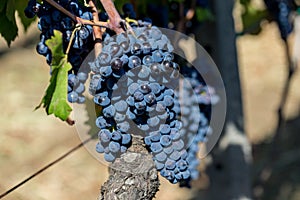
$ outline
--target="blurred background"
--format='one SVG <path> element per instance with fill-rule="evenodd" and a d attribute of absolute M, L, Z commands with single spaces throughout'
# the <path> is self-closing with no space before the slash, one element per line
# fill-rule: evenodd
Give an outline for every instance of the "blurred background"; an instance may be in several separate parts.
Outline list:
<path fill-rule="evenodd" d="M 263 188 L 255 187 L 256 174 L 261 168 L 262 160 L 268 159 L 267 149 L 275 143 L 270 142 L 276 130 L 277 122 L 277 112 L 288 70 L 284 44 L 276 23 L 261 21 L 261 31 L 257 35 L 245 34 L 237 35 L 236 41 L 238 64 L 241 85 L 245 133 L 252 147 L 252 163 L 250 173 L 251 191 L 257 199 L 300 199 L 300 153 L 298 146 L 300 139 L 300 119 L 299 115 L 300 107 L 300 73 L 296 71 L 291 82 L 289 93 L 284 112 L 285 121 L 283 138 L 276 144 L 277 154 L 275 166 L 271 174 L 266 175 L 267 180 Z M 9 49 L 4 39 L 0 39 L 0 91 L 1 95 L 0 108 L 1 113 L 0 122 L 0 193 L 14 185 L 81 142 L 79 138 L 75 127 L 71 127 L 52 116 L 48 117 L 43 110 L 33 111 L 39 103 L 49 80 L 49 67 L 46 63 L 44 57 L 37 54 L 35 49 L 39 39 L 39 34 L 36 21 L 25 34 L 20 25 L 19 35 Z M 100 187 L 108 177 L 107 167 L 92 157 L 85 148 L 81 148 L 58 164 L 54 166 L 6 197 L 5 200 L 13 200 L 88 199 L 97 199 Z M 179 188 L 177 185 L 173 185 L 162 179 L 160 189 L 156 196 L 156 200 L 173 199 L 202 199 L 203 193 L 211 187 L 214 181 L 206 172 L 206 160 L 204 159 L 200 168 L 202 172 L 200 179 L 194 182 L 192 189 Z M 242 29 L 242 22 L 239 15 L 244 10 L 237 1 L 233 11 L 235 22 L 235 29 L 238 34 Z M 219 173 L 213 177 L 222 177 L 222 173 L 226 173 L 219 164 L 215 166 Z M 257 0 L 253 2 L 259 8 L 264 9 L 264 1 Z M 293 32 L 290 39 L 293 44 Z"/>

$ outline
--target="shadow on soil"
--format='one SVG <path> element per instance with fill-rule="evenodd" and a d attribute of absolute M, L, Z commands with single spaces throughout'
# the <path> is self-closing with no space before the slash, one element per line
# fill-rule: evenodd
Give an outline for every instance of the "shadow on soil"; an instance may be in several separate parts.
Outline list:
<path fill-rule="evenodd" d="M 262 186 L 254 187 L 254 199 L 271 200 L 295 200 L 300 199 L 299 193 L 300 181 L 300 115 L 297 117 L 286 121 L 283 127 L 279 141 L 275 142 L 267 142 L 253 146 L 253 172 L 252 176 L 254 181 L 258 178 L 261 171 L 264 165 L 268 163 L 271 163 L 270 171 L 269 169 L 261 178 L 265 180 Z"/>

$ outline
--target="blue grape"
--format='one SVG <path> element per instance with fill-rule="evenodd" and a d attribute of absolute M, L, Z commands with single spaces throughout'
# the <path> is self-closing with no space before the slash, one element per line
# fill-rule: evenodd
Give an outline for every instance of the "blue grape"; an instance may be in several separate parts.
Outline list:
<path fill-rule="evenodd" d="M 99 153 L 104 153 L 104 148 L 100 142 L 98 142 L 96 146 L 96 151 Z"/>
<path fill-rule="evenodd" d="M 136 103 L 135 102 L 135 107 L 137 110 L 141 110 L 144 111 L 145 110 L 147 105 L 145 101 L 141 101 Z"/>
<path fill-rule="evenodd" d="M 104 159 L 108 162 L 112 162 L 117 158 L 111 153 L 104 153 Z"/>
<path fill-rule="evenodd" d="M 176 162 L 173 160 L 168 158 L 165 163 L 165 165 L 166 169 L 171 170 L 175 169 L 176 165 Z"/>
<path fill-rule="evenodd" d="M 169 125 L 167 124 L 163 124 L 160 126 L 160 130 L 161 134 L 166 135 L 170 133 L 171 131 L 171 129 Z"/>
<path fill-rule="evenodd" d="M 162 135 L 160 139 L 160 143 L 163 147 L 167 147 L 167 146 L 171 145 L 172 141 L 170 137 L 171 136 L 166 135 Z"/>
<path fill-rule="evenodd" d="M 122 122 L 126 119 L 126 115 L 124 114 L 119 113 L 117 112 L 114 117 L 115 121 L 118 123 Z"/>
<path fill-rule="evenodd" d="M 151 89 L 149 85 L 148 84 L 144 84 L 140 86 L 140 90 L 143 94 L 147 94 L 151 92 Z"/>
<path fill-rule="evenodd" d="M 157 154 L 154 155 L 156 156 L 154 156 L 156 161 L 160 162 L 164 162 L 167 158 L 167 154 L 163 151 Z"/>
<path fill-rule="evenodd" d="M 77 77 L 78 78 L 80 82 L 85 82 L 88 78 L 88 74 L 84 72 L 78 72 Z"/>
<path fill-rule="evenodd" d="M 45 44 L 41 42 L 39 42 L 36 49 L 37 49 L 37 52 L 41 55 L 42 55 L 46 56 L 49 52 L 50 51 L 46 44 Z"/>
<path fill-rule="evenodd" d="M 119 101 L 114 104 L 115 107 L 117 112 L 125 112 L 126 111 L 128 106 L 127 105 L 126 101 L 122 100 Z"/>
<path fill-rule="evenodd" d="M 131 141 L 131 135 L 129 134 L 122 134 L 122 143 L 121 141 L 122 145 L 128 145 Z"/>
<path fill-rule="evenodd" d="M 104 66 L 100 68 L 100 74 L 104 77 L 109 77 L 112 73 L 112 68 L 109 66 Z"/>
<path fill-rule="evenodd" d="M 160 84 L 156 83 L 150 83 L 149 87 L 150 85 L 151 90 L 155 95 L 159 95 L 161 91 L 161 89 Z"/>
<path fill-rule="evenodd" d="M 189 179 L 191 174 L 189 170 L 184 170 L 186 171 L 181 172 L 181 174 L 184 180 L 185 179 Z"/>
<path fill-rule="evenodd" d="M 109 148 L 110 152 L 117 153 L 119 150 L 120 152 L 121 145 L 119 143 L 112 141 L 109 143 Z"/>
<path fill-rule="evenodd" d="M 169 155 L 170 154 L 174 151 L 173 145 L 171 145 L 167 147 L 164 147 L 163 151 L 167 154 Z"/>
<path fill-rule="evenodd" d="M 100 128 L 100 129 L 104 129 L 109 126 L 108 125 L 108 124 L 106 119 L 102 116 L 101 116 L 97 118 L 96 121 L 96 126 Z"/>
<path fill-rule="evenodd" d="M 162 145 L 158 142 L 155 142 L 151 144 L 150 147 L 150 148 L 153 153 L 157 153 L 162 151 L 163 149 Z"/>
<path fill-rule="evenodd" d="M 126 122 L 124 122 L 117 124 L 117 127 L 120 131 L 125 133 L 129 131 L 130 128 L 130 124 L 129 123 L 125 121 Z"/>
<path fill-rule="evenodd" d="M 79 97 L 77 93 L 73 91 L 74 92 L 70 92 L 68 95 L 68 101 L 72 103 L 77 102 L 78 101 L 78 97 Z"/>
<path fill-rule="evenodd" d="M 75 92 L 79 94 L 81 94 L 85 91 L 85 87 L 84 84 L 80 83 L 78 83 L 80 84 L 76 87 Z"/>
<path fill-rule="evenodd" d="M 106 129 L 103 129 L 99 131 L 98 136 L 100 140 L 101 141 L 105 143 L 109 142 L 111 139 L 111 133 L 110 131 Z"/>
<path fill-rule="evenodd" d="M 103 109 L 103 115 L 108 118 L 114 117 L 114 116 L 116 112 L 115 107 L 111 105 Z"/>
<path fill-rule="evenodd" d="M 137 75 L 139 79 L 148 79 L 149 75 L 150 77 L 151 72 L 149 68 L 143 65 L 142 66 L 139 70 L 139 71 L 138 75 Z"/>
<path fill-rule="evenodd" d="M 146 94 L 144 97 L 144 99 L 146 103 L 151 105 L 152 104 L 155 102 L 156 98 L 154 93 L 148 93 L 150 94 Z"/>
<path fill-rule="evenodd" d="M 129 59 L 128 67 L 132 69 L 132 68 L 140 66 L 141 64 L 142 63 L 140 58 L 136 56 L 130 56 Z"/>
<path fill-rule="evenodd" d="M 177 161 L 178 160 L 181 158 L 181 155 L 179 151 L 175 150 L 175 152 L 174 150 L 170 156 L 170 159 Z"/>
<path fill-rule="evenodd" d="M 121 146 L 120 152 L 123 153 L 125 153 L 126 152 L 128 148 L 124 146 Z"/>
<path fill-rule="evenodd" d="M 155 160 L 154 162 L 155 162 L 156 169 L 159 171 L 163 169 L 164 168 L 164 164 Z"/>
<path fill-rule="evenodd" d="M 134 92 L 133 96 L 135 101 L 138 101 L 139 102 L 144 100 L 144 95 L 141 91 L 137 90 L 138 91 Z"/>
<path fill-rule="evenodd" d="M 147 124 L 151 127 L 155 127 L 159 125 L 160 121 L 158 117 L 156 116 L 151 118 L 150 117 L 147 121 Z"/>
<path fill-rule="evenodd" d="M 163 61 L 163 55 L 161 51 L 159 50 L 157 50 L 152 53 L 152 58 L 153 62 L 154 62 L 158 63 Z"/>
<path fill-rule="evenodd" d="M 157 131 L 153 132 L 151 132 L 150 135 L 151 141 L 154 142 L 159 142 L 160 140 L 161 134 Z"/>
<path fill-rule="evenodd" d="M 175 150 L 179 151 L 183 149 L 184 147 L 184 142 L 181 140 L 176 140 L 178 141 L 173 141 L 172 145 Z"/>
<path fill-rule="evenodd" d="M 110 103 L 110 99 L 108 98 L 108 94 L 104 92 L 105 93 L 96 94 L 94 98 L 94 102 L 99 105 L 104 107 L 105 106 L 109 105 Z"/>
<path fill-rule="evenodd" d="M 126 113 L 126 117 L 127 115 L 128 119 L 133 120 L 135 120 L 137 117 L 134 113 L 129 110 L 131 109 L 128 109 Z"/>

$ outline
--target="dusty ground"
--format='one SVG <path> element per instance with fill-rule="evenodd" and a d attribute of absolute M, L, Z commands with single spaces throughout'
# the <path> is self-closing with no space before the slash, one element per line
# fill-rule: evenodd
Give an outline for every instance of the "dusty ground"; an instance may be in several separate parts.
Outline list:
<path fill-rule="evenodd" d="M 80 142 L 76 129 L 68 126 L 53 117 L 47 117 L 42 110 L 32 112 L 40 100 L 49 78 L 48 67 L 42 57 L 36 54 L 34 46 L 24 46 L 21 40 L 27 37 L 23 35 L 9 52 L 4 44 L 0 44 L 0 71 L 0 90 L 1 96 L 0 109 L 2 114 L 0 118 L 0 193 L 7 189 L 68 150 Z M 260 36 L 245 36 L 238 38 L 237 44 L 238 48 L 243 94 L 246 128 L 248 136 L 253 143 L 257 143 L 273 133 L 276 121 L 276 112 L 283 83 L 287 72 L 283 46 L 276 28 L 275 24 L 267 24 Z M 5 200 L 21 200 L 80 199 L 96 199 L 101 185 L 107 177 L 107 168 L 95 159 L 83 148 L 70 156 L 66 159 L 5 198 Z M 298 71 L 294 78 L 285 114 L 287 118 L 296 118 L 299 114 L 300 91 L 297 87 L 300 83 L 300 76 Z M 169 199 L 188 199 L 190 192 L 186 189 L 181 189 L 162 180 L 162 186 L 157 196 L 158 200 Z"/>

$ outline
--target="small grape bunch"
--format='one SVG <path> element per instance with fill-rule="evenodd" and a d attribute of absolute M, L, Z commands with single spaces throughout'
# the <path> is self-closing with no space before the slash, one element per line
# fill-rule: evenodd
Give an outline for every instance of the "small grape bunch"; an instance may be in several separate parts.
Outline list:
<path fill-rule="evenodd" d="M 72 66 L 72 70 L 69 71 L 68 82 L 68 101 L 72 103 L 85 103 L 85 98 L 82 93 L 86 90 L 84 85 L 88 77 L 89 69 L 82 72 L 78 72 L 84 60 L 93 49 L 94 40 L 93 39 L 93 28 L 89 25 L 83 25 L 79 28 L 76 28 L 76 25 L 72 19 L 55 8 L 45 1 L 38 2 L 35 0 L 29 0 L 28 4 L 24 12 L 27 17 L 31 18 L 37 15 L 39 19 L 38 24 L 38 28 L 41 32 L 40 37 L 40 41 L 37 46 L 36 49 L 39 54 L 45 56 L 47 62 L 51 67 L 52 61 L 52 53 L 46 44 L 47 40 L 54 36 L 54 30 L 58 30 L 62 33 L 63 43 L 63 51 L 68 54 L 68 60 Z M 76 0 L 54 0 L 60 5 L 74 15 L 86 20 L 92 20 L 93 18 L 90 9 L 81 4 Z M 71 37 L 74 30 L 76 30 L 73 38 Z M 68 47 L 71 42 L 71 48 L 67 51 Z"/>

